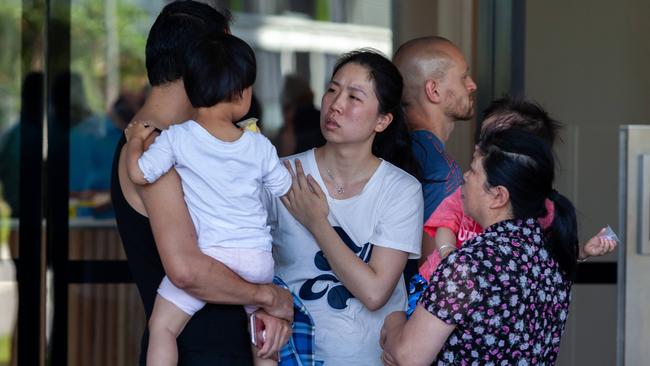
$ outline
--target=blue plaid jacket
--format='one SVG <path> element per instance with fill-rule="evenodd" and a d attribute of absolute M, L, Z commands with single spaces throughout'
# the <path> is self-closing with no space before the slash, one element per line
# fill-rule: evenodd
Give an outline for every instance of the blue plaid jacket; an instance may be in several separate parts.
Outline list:
<path fill-rule="evenodd" d="M 323 361 L 315 360 L 314 353 L 315 327 L 314 322 L 308 311 L 302 302 L 296 295 L 292 293 L 294 304 L 294 322 L 292 326 L 292 335 L 289 339 L 288 343 L 280 350 L 280 359 L 279 366 L 323 366 Z M 273 283 L 288 290 L 288 286 L 279 278 L 275 276 Z"/>

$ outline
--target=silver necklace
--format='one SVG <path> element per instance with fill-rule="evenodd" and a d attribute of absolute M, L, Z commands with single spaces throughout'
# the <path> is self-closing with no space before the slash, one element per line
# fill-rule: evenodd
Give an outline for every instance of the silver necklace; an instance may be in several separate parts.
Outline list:
<path fill-rule="evenodd" d="M 344 194 L 345 190 L 343 185 L 339 185 L 334 178 L 330 170 L 331 169 L 326 169 L 326 174 L 327 172 L 328 177 L 332 182 L 334 184 L 335 188 L 337 194 L 340 195 Z"/>

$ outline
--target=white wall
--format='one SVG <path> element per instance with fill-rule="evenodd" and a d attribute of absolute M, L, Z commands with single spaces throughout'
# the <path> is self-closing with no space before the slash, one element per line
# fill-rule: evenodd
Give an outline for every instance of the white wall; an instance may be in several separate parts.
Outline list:
<path fill-rule="evenodd" d="M 618 125 L 633 123 L 650 123 L 650 6 L 647 0 L 547 0 L 526 2 L 526 21 L 525 86 L 526 94 L 539 102 L 558 119 L 565 123 L 564 144 L 558 146 L 557 151 L 562 166 L 557 181 L 558 190 L 566 194 L 577 207 L 581 226 L 580 237 L 585 241 L 602 226 L 608 224 L 618 231 Z M 578 285 L 574 287 L 572 311 L 564 338 L 558 365 L 614 365 L 616 353 L 616 285 Z M 615 261 L 615 254 L 597 260 Z"/>

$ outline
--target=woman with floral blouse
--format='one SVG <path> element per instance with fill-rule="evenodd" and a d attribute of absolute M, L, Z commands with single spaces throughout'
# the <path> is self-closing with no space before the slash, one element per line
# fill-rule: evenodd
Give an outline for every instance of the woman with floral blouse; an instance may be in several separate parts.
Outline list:
<path fill-rule="evenodd" d="M 555 363 L 567 317 L 570 299 L 571 279 L 576 272 L 577 246 L 577 231 L 574 207 L 567 199 L 552 189 L 554 174 L 554 159 L 549 145 L 526 131 L 507 130 L 490 134 L 477 146 L 470 169 L 464 176 L 465 182 L 462 188 L 463 205 L 466 212 L 486 230 L 451 255 L 437 268 L 412 317 L 407 322 L 404 312 L 393 312 L 385 320 L 382 332 L 383 362 L 388 365 L 550 365 Z M 552 200 L 556 208 L 553 223 L 547 231 L 542 230 L 537 219 L 546 215 L 545 198 Z"/>

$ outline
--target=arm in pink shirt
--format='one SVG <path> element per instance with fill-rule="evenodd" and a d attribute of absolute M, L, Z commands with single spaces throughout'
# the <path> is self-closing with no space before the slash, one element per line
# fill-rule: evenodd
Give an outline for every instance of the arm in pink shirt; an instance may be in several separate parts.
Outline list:
<path fill-rule="evenodd" d="M 450 229 L 455 234 L 458 232 L 463 214 L 463 208 L 460 188 L 458 188 L 450 195 L 444 199 L 424 224 L 424 231 L 428 234 L 435 238 L 438 228 L 443 227 Z"/>
<path fill-rule="evenodd" d="M 463 215 L 463 211 L 461 195 L 461 189 L 457 188 L 452 194 L 445 198 L 424 224 L 424 231 L 435 239 L 422 242 L 431 244 L 423 246 L 422 250 L 419 273 L 425 278 L 428 279 L 442 259 L 440 252 L 441 248 L 446 257 L 458 245 L 456 238 L 461 222 Z"/>

